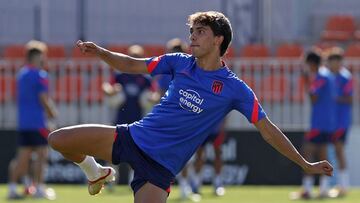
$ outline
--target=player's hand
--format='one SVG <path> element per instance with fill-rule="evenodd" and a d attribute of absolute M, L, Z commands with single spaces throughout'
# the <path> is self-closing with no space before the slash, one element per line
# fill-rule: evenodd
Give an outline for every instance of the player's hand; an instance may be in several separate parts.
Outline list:
<path fill-rule="evenodd" d="M 310 74 L 309 70 L 303 69 L 302 68 L 301 74 L 302 78 L 305 83 L 309 83 L 310 81 Z"/>
<path fill-rule="evenodd" d="M 94 43 L 92 42 L 84 42 L 80 40 L 78 40 L 76 44 L 82 53 L 91 55 L 96 56 L 100 53 L 101 49 L 101 48 Z"/>
<path fill-rule="evenodd" d="M 333 175 L 333 167 L 328 161 L 324 160 L 325 161 L 321 161 L 313 163 L 309 163 L 304 169 L 305 172 L 309 174 L 317 174 L 331 176 Z"/>
<path fill-rule="evenodd" d="M 55 121 L 53 120 L 55 119 L 48 119 L 47 124 L 47 128 L 49 131 L 50 132 L 51 132 L 57 129 L 57 126 Z"/>
<path fill-rule="evenodd" d="M 116 83 L 113 85 L 109 84 L 111 83 L 105 82 L 102 85 L 102 89 L 105 94 L 109 96 L 111 96 L 115 95 L 120 92 L 123 91 L 122 85 L 118 83 Z"/>

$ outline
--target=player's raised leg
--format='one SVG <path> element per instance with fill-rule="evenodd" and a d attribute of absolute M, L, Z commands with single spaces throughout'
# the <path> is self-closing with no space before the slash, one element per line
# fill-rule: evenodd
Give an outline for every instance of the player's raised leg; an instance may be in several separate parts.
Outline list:
<path fill-rule="evenodd" d="M 92 195 L 98 194 L 101 190 L 105 182 L 113 181 L 114 179 L 115 170 L 110 167 L 103 167 L 95 161 L 94 157 L 112 162 L 112 148 L 115 132 L 115 126 L 100 125 L 94 124 L 87 124 L 85 125 L 79 125 L 62 128 L 55 131 L 50 134 L 48 140 L 51 147 L 59 152 L 67 159 L 77 164 L 85 173 L 89 181 L 89 193 Z"/>

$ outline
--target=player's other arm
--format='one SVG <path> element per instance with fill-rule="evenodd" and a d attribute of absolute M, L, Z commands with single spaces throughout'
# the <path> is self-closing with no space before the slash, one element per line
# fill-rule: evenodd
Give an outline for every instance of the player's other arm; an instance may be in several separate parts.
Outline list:
<path fill-rule="evenodd" d="M 79 40 L 77 43 L 77 45 L 82 52 L 83 53 L 96 56 L 98 57 L 105 62 L 110 66 L 115 69 L 119 70 L 122 72 L 128 73 L 143 74 L 147 74 L 148 72 L 146 63 L 144 58 L 136 58 L 120 53 L 112 52 L 104 48 L 99 46 L 92 42 L 83 42 Z"/>
<path fill-rule="evenodd" d="M 348 96 L 340 96 L 337 98 L 337 102 L 339 103 L 346 104 L 352 104 L 353 98 L 351 95 L 346 95 Z"/>
<path fill-rule="evenodd" d="M 54 103 L 51 98 L 49 98 L 48 94 L 44 92 L 41 92 L 39 98 L 40 96 L 40 99 L 41 103 L 45 110 L 45 113 L 46 111 L 48 117 L 52 119 L 53 118 L 55 118 L 57 114 Z"/>
<path fill-rule="evenodd" d="M 338 103 L 347 104 L 351 105 L 353 100 L 353 81 L 351 80 L 349 80 L 345 85 L 342 90 L 342 95 L 337 97 L 337 101 Z"/>
<path fill-rule="evenodd" d="M 316 103 L 317 99 L 318 101 L 318 97 L 317 95 L 313 93 L 313 89 L 311 80 L 310 79 L 310 73 L 306 71 L 303 71 L 302 74 L 302 78 L 305 90 L 307 91 L 305 92 L 308 92 L 310 99 L 312 103 Z"/>
<path fill-rule="evenodd" d="M 316 94 L 310 93 L 309 92 L 310 99 L 312 103 L 316 103 L 317 99 L 318 101 L 318 96 Z"/>
<path fill-rule="evenodd" d="M 333 167 L 326 160 L 314 163 L 310 163 L 304 159 L 288 139 L 280 130 L 277 126 L 272 123 L 267 117 L 265 117 L 259 121 L 254 124 L 260 132 L 265 141 L 271 145 L 278 151 L 288 158 L 296 163 L 301 167 L 302 167 L 305 172 L 311 174 L 323 174 L 331 176 L 333 171 Z"/>

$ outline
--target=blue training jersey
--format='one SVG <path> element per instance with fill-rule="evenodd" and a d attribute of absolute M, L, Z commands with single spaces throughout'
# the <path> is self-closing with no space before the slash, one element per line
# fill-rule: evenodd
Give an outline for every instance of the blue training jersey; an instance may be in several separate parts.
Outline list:
<path fill-rule="evenodd" d="M 317 100 L 312 104 L 311 121 L 311 129 L 315 129 L 321 131 L 319 132 L 331 133 L 335 130 L 335 126 L 336 122 L 335 113 L 336 104 L 335 99 L 336 93 L 335 84 L 335 80 L 334 76 L 331 71 L 324 67 L 320 67 L 318 72 L 315 78 L 312 82 L 310 88 L 310 94 L 317 96 Z"/>
<path fill-rule="evenodd" d="M 164 75 L 159 75 L 159 77 L 157 79 L 158 88 L 163 91 L 165 92 L 167 91 L 171 81 L 172 81 L 172 77 L 171 75 L 163 74 Z"/>
<path fill-rule="evenodd" d="M 251 89 L 230 70 L 225 66 L 213 71 L 206 71 L 197 66 L 195 58 L 191 55 L 180 53 L 174 53 L 147 59 L 148 70 L 151 75 L 164 74 L 172 75 L 173 79 L 170 85 L 167 93 L 161 100 L 159 104 L 155 105 L 152 111 L 141 120 L 130 125 L 129 126 L 131 134 L 137 146 L 153 159 L 168 169 L 175 175 L 179 172 L 219 122 L 233 109 L 240 111 L 251 123 L 255 123 L 266 116 L 255 95 Z"/>
<path fill-rule="evenodd" d="M 44 109 L 41 103 L 40 98 L 40 94 L 48 91 L 48 76 L 46 71 L 30 66 L 26 66 L 21 68 L 17 76 L 17 90 L 18 120 L 18 130 L 37 130 L 42 129 L 46 127 L 46 121 Z"/>
<path fill-rule="evenodd" d="M 341 68 L 339 72 L 336 75 L 336 80 L 337 96 L 352 96 L 353 92 L 353 85 L 351 73 L 345 68 Z M 337 102 L 336 113 L 337 124 L 336 127 L 338 129 L 347 129 L 350 127 L 351 123 L 351 116 L 352 118 L 351 111 L 351 104 L 347 103 L 343 103 Z"/>

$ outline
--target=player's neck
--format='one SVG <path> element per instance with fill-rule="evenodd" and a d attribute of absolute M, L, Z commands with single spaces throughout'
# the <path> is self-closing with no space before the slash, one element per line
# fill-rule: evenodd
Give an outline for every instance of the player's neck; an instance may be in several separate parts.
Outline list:
<path fill-rule="evenodd" d="M 209 56 L 200 57 L 202 58 L 197 58 L 196 61 L 197 65 L 204 70 L 209 71 L 217 70 L 218 69 L 222 67 L 221 57 L 215 57 L 208 55 Z"/>
<path fill-rule="evenodd" d="M 30 67 L 39 68 L 41 65 L 41 63 L 36 61 L 27 61 L 27 65 Z"/>
<path fill-rule="evenodd" d="M 35 69 L 39 67 L 35 64 L 33 63 L 28 63 L 26 65 L 28 68 Z"/>

